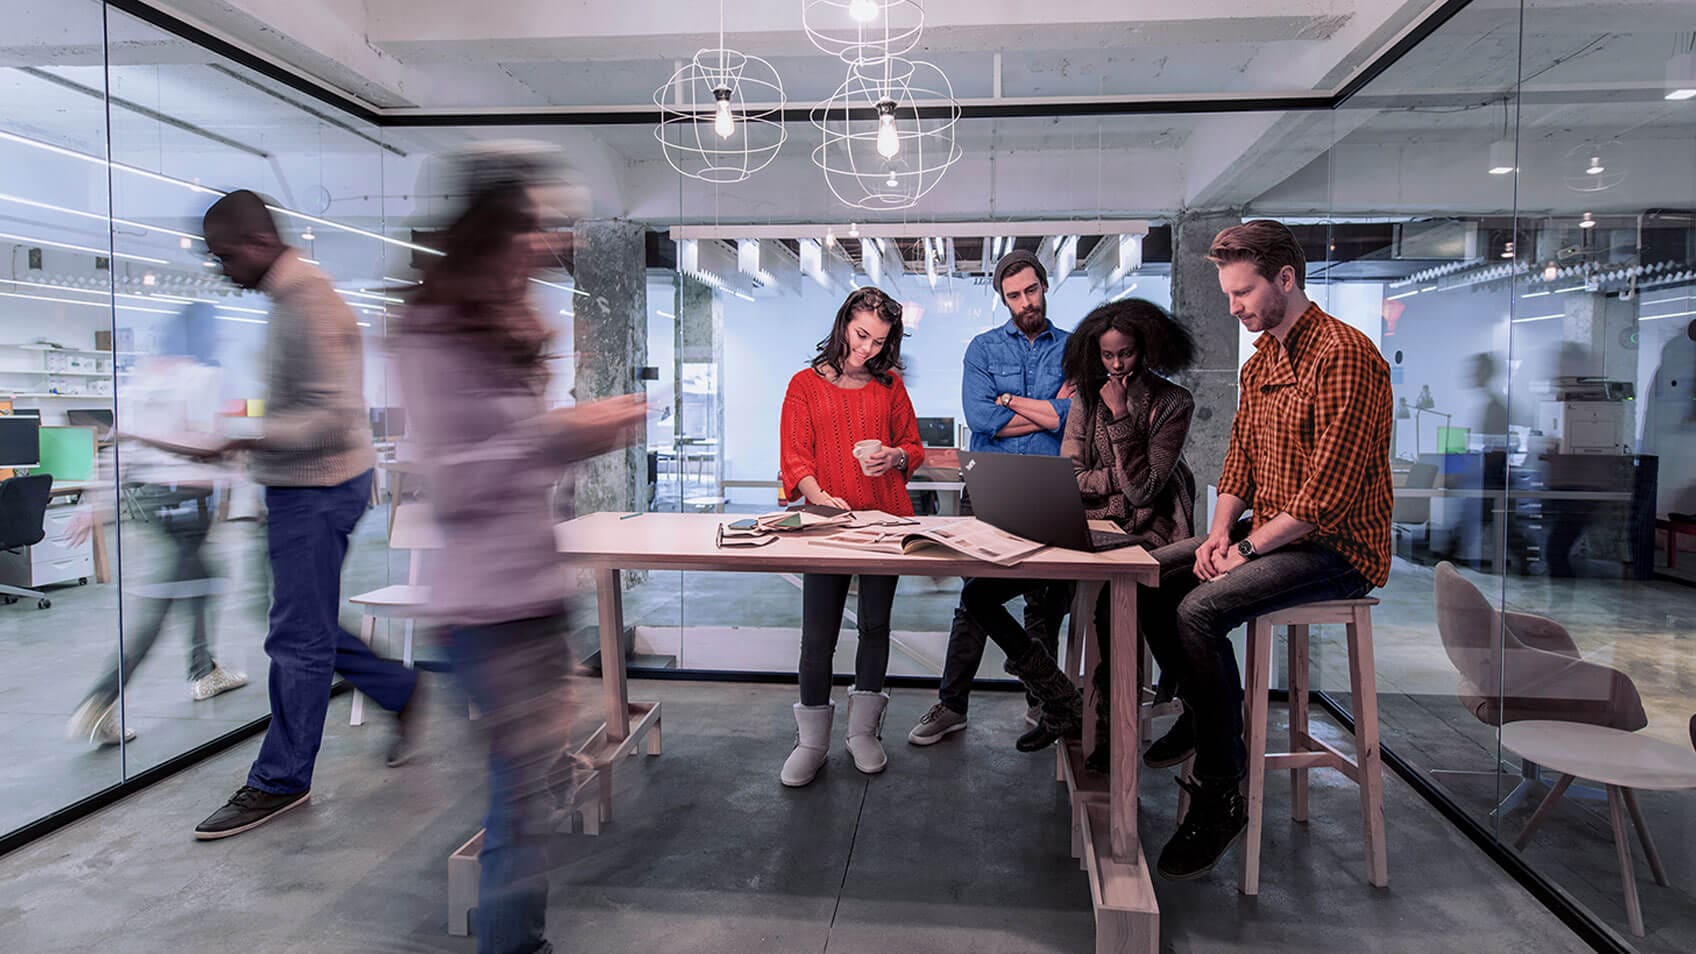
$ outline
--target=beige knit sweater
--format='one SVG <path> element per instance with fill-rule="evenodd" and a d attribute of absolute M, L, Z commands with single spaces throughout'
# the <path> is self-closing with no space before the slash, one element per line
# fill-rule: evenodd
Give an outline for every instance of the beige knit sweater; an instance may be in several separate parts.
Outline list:
<path fill-rule="evenodd" d="M 304 262 L 292 248 L 278 259 L 259 286 L 274 302 L 268 324 L 265 416 L 262 435 L 252 454 L 253 479 L 264 485 L 286 487 L 327 487 L 343 483 L 374 467 L 375 451 L 363 394 L 363 344 L 355 316 L 322 272 Z"/>

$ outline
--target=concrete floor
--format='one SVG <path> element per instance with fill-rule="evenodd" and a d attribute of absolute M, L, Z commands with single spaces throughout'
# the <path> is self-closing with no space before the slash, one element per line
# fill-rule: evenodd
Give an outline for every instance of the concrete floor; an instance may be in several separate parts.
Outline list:
<path fill-rule="evenodd" d="M 632 696 L 665 704 L 665 756 L 634 761 L 618 775 L 618 813 L 601 837 L 561 836 L 549 915 L 551 935 L 562 951 L 1043 953 L 1093 951 L 1087 881 L 1068 854 L 1066 807 L 1050 756 L 1013 752 L 1024 703 L 1013 693 L 983 693 L 969 730 L 927 750 L 907 746 L 901 738 L 929 701 L 923 692 L 896 692 L 888 722 L 890 768 L 878 778 L 856 774 L 838 743 L 825 773 L 808 789 L 784 790 L 774 778 L 792 738 L 792 687 L 635 681 Z M 387 731 L 381 720 L 356 729 L 345 726 L 346 698 L 336 699 L 310 805 L 247 835 L 215 843 L 194 843 L 189 830 L 236 786 L 258 742 L 244 744 L 0 860 L 0 934 L 7 950 L 278 954 L 349 952 L 470 952 L 475 942 L 444 934 L 445 858 L 476 826 L 483 792 L 479 748 L 452 690 L 435 693 L 428 751 L 407 768 L 389 770 L 379 764 Z M 1356 806 L 1351 792 L 1323 774 L 1315 776 L 1312 823 L 1287 822 L 1287 785 L 1269 785 L 1263 892 L 1256 900 L 1238 896 L 1231 863 L 1198 883 L 1156 883 L 1164 921 L 1164 952 L 1351 950 L 1424 953 L 1461 938 L 1470 950 L 1547 954 L 1584 950 L 1575 937 L 1398 781 L 1389 779 L 1387 797 L 1392 883 L 1386 891 L 1365 885 Z M 1147 775 L 1141 819 L 1156 850 L 1171 830 L 1175 791 L 1164 772 Z"/>
<path fill-rule="evenodd" d="M 268 596 L 260 524 L 220 524 L 210 546 L 231 587 L 215 609 L 214 649 L 221 662 L 252 674 L 254 685 L 206 702 L 190 702 L 183 679 L 187 638 L 181 620 L 173 621 L 126 691 L 130 724 L 142 734 L 128 747 L 98 750 L 64 741 L 64 721 L 112 653 L 119 597 L 113 585 L 54 589 L 54 608 L 40 612 L 23 603 L 0 608 L 0 641 L 7 662 L 0 678 L 0 832 L 26 823 L 264 714 L 262 633 Z M 1636 682 L 1650 712 L 1648 733 L 1687 745 L 1686 726 L 1696 694 L 1696 659 L 1686 645 L 1696 627 L 1696 590 L 1668 581 L 1572 580 L 1469 574 L 1492 600 L 1562 620 L 1588 656 L 1623 668 Z M 1422 769 L 1489 770 L 1497 758 L 1494 731 L 1471 718 L 1454 699 L 1455 676 L 1435 631 L 1430 568 L 1398 560 L 1376 617 L 1378 666 L 1385 744 Z M 797 581 L 780 576 L 654 573 L 627 595 L 627 618 L 648 650 L 675 652 L 681 664 L 793 672 L 800 603 Z M 1604 920 L 1623 929 L 1624 917 L 1605 804 L 1573 801 L 1563 805 L 1527 852 L 1527 859 Z M 1696 794 L 1645 795 L 1644 806 L 1673 880 L 1671 889 L 1651 885 L 1638 851 L 1638 872 L 1650 937 L 1633 943 L 1644 951 L 1684 951 L 1696 931 Z M 957 581 L 906 580 L 897 606 L 891 672 L 934 675 L 940 671 L 946 627 L 957 598 Z M 385 511 L 379 508 L 362 522 L 345 577 L 344 592 L 352 593 L 404 577 L 404 563 L 384 546 Z M 1316 685 L 1346 691 L 1346 663 L 1339 629 L 1326 627 L 1314 635 Z M 1476 818 L 1483 819 L 1514 780 L 1446 780 L 1443 787 Z M 144 574 L 161 552 L 149 535 L 125 523 L 122 554 L 125 573 Z M 838 671 L 850 671 L 854 640 L 850 621 L 838 650 Z M 1529 815 L 1530 804 L 1503 818 L 1501 830 L 1510 840 Z M 1002 661 L 992 646 L 980 675 L 998 678 Z M 777 726 L 762 747 L 790 731 Z M 922 701 L 905 694 L 915 718 Z M 892 715 L 892 738 L 905 734 Z"/>

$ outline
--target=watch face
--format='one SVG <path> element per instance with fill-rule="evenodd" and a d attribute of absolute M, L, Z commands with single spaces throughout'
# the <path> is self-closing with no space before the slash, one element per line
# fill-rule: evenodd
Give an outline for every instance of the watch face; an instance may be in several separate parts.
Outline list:
<path fill-rule="evenodd" d="M 1245 540 L 1238 542 L 1237 547 L 1239 554 L 1246 558 L 1251 558 L 1255 555 L 1254 546 L 1250 541 Z"/>

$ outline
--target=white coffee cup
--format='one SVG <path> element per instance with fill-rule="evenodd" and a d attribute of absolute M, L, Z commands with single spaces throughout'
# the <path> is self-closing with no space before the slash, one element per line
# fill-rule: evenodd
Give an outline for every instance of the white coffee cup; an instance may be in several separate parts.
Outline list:
<path fill-rule="evenodd" d="M 882 451 L 884 445 L 878 440 L 870 439 L 857 442 L 853 447 L 852 454 L 860 463 L 863 473 L 870 477 L 870 466 L 867 458 Z"/>

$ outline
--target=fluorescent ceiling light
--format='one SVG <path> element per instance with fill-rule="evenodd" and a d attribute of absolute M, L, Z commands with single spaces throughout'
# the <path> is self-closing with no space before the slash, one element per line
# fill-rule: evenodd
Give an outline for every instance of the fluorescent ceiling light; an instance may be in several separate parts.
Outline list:
<path fill-rule="evenodd" d="M 159 232 L 192 241 L 203 241 L 202 236 L 153 224 L 113 217 L 103 214 L 74 209 L 0 193 L 0 201 L 4 201 L 93 220 L 109 225 L 113 224 Z"/>
<path fill-rule="evenodd" d="M 11 292 L 0 292 L 0 297 L 40 301 L 92 307 L 104 309 L 115 308 L 120 310 L 168 315 L 176 314 L 176 310 L 166 309 L 157 309 L 126 305 L 119 305 L 113 306 L 106 302 L 80 300 Z"/>
<path fill-rule="evenodd" d="M 1639 321 L 1647 321 L 1667 318 L 1686 317 L 1696 315 L 1696 310 L 1689 310 L 1687 311 L 1649 316 L 1639 316 Z"/>
<path fill-rule="evenodd" d="M 380 301 L 398 304 L 405 304 L 404 299 L 397 298 L 390 296 L 360 291 L 340 289 L 335 289 L 339 294 Z"/>
<path fill-rule="evenodd" d="M 1489 150 L 1489 165 L 1488 170 L 1491 175 L 1506 175 L 1516 171 L 1516 146 L 1514 141 L 1510 139 L 1501 139 L 1492 143 Z"/>
<path fill-rule="evenodd" d="M 46 246 L 87 253 L 102 257 L 117 258 L 165 266 L 171 264 L 166 260 L 97 248 L 28 237 L 9 233 L 0 233 L 0 239 L 8 240 L 25 244 Z"/>
<path fill-rule="evenodd" d="M 663 318 L 670 319 L 675 319 L 675 315 L 673 313 L 663 310 L 656 310 L 656 315 Z"/>
<path fill-rule="evenodd" d="M 1536 322 L 1564 318 L 1564 313 L 1518 318 L 1512 319 L 1513 323 L 1521 323 Z"/>
<path fill-rule="evenodd" d="M 1665 97 L 1667 100 L 1678 101 L 1696 98 L 1696 53 L 1684 53 L 1672 57 L 1668 60 L 1665 70 L 1665 86 L 1669 90 Z"/>
<path fill-rule="evenodd" d="M 1555 293 L 1568 293 L 1578 291 L 1584 291 L 1587 286 L 1583 285 L 1572 286 L 1571 287 L 1555 289 Z"/>
<path fill-rule="evenodd" d="M 531 277 L 529 281 L 533 283 L 569 292 L 580 297 L 591 297 L 589 293 L 580 289 L 575 287 Z"/>
<path fill-rule="evenodd" d="M 1420 289 L 1416 289 L 1411 291 L 1405 292 L 1397 295 L 1389 296 L 1384 300 L 1391 301 L 1399 300 L 1411 297 L 1421 293 Z"/>
<path fill-rule="evenodd" d="M 1138 288 L 1138 283 L 1133 282 L 1123 290 L 1111 298 L 1109 302 L 1118 302 L 1123 300 Z"/>
<path fill-rule="evenodd" d="M 1523 294 L 1521 298 L 1530 298 L 1543 297 L 1552 293 L 1546 290 Z"/>

